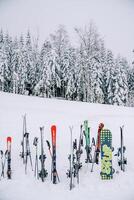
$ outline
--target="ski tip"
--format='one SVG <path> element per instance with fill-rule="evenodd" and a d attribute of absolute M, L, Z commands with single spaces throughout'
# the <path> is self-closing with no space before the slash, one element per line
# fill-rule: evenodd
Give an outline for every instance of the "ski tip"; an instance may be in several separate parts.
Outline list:
<path fill-rule="evenodd" d="M 51 128 L 51 132 L 56 132 L 56 125 L 52 125 Z"/>
<path fill-rule="evenodd" d="M 11 137 L 7 137 L 7 143 L 10 142 L 11 144 L 12 138 Z"/>
<path fill-rule="evenodd" d="M 40 126 L 40 131 L 43 131 L 44 130 L 44 126 L 42 126 L 41 128 Z"/>
<path fill-rule="evenodd" d="M 122 125 L 121 127 L 120 125 L 120 130 L 123 130 L 124 129 L 124 125 Z"/>
<path fill-rule="evenodd" d="M 103 129 L 104 127 L 104 123 L 100 123 L 99 126 L 99 130 Z"/>

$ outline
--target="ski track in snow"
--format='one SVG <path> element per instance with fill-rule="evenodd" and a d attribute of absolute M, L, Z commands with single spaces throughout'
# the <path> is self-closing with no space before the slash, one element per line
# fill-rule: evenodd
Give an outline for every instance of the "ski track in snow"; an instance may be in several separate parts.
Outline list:
<path fill-rule="evenodd" d="M 24 200 L 47 199 L 51 200 L 55 199 L 82 200 L 89 200 L 87 199 L 96 200 L 134 200 L 134 172 L 133 147 L 134 135 L 133 131 L 134 115 L 134 108 L 130 108 L 106 105 L 93 104 L 77 102 L 72 102 L 53 99 L 45 99 L 37 97 L 31 97 L 0 92 L 0 149 L 5 150 L 6 148 L 6 136 L 13 136 L 12 149 L 12 180 L 1 179 L 0 184 L 0 200 Z M 73 138 L 79 137 L 80 129 L 80 125 L 86 118 L 89 122 L 89 126 L 91 127 L 91 134 L 96 140 L 96 135 L 99 123 L 103 122 L 106 128 L 110 129 L 113 135 L 113 145 L 115 149 L 114 152 L 115 154 L 120 142 L 120 126 L 124 125 L 124 137 L 126 149 L 126 154 L 128 162 L 125 173 L 121 172 L 117 164 L 117 158 L 113 156 L 113 167 L 117 170 L 119 170 L 119 174 L 114 174 L 113 180 L 107 181 L 102 181 L 100 178 L 100 165 L 94 167 L 94 173 L 90 172 L 91 168 L 91 164 L 85 164 L 85 150 L 82 156 L 83 166 L 80 172 L 80 185 L 75 184 L 75 188 L 71 191 L 69 191 L 69 180 L 66 176 L 67 169 L 69 168 L 68 154 L 70 153 L 70 137 L 69 126 L 73 126 Z M 56 124 L 57 128 L 57 168 L 60 179 L 60 183 L 56 185 L 53 185 L 50 180 L 51 159 L 46 144 L 44 146 L 47 157 L 46 162 L 46 168 L 49 174 L 44 183 L 40 180 L 36 180 L 33 173 L 30 168 L 30 163 L 28 163 L 28 174 L 25 175 L 23 164 L 19 156 L 21 150 L 22 128 L 22 116 L 26 113 L 27 115 L 27 128 L 30 135 L 30 144 L 33 161 L 35 160 L 35 150 L 32 144 L 35 136 L 39 137 L 40 141 L 40 134 L 39 127 L 44 125 L 44 139 L 47 139 L 51 141 L 50 129 L 51 125 Z"/>

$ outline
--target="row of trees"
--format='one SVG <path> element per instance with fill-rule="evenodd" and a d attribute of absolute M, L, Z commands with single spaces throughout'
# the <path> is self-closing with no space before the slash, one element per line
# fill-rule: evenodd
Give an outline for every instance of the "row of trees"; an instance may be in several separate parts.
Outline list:
<path fill-rule="evenodd" d="M 111 50 L 106 49 L 104 42 L 101 38 L 94 24 L 91 24 L 83 29 L 79 28 L 74 29 L 78 38 L 78 43 L 77 48 L 71 45 L 67 32 L 63 26 L 60 26 L 55 33 L 50 35 L 48 40 L 47 38 L 40 49 L 38 43 L 38 38 L 36 39 L 31 37 L 30 32 L 27 33 L 26 37 L 20 36 L 20 38 L 12 38 L 9 34 L 5 34 L 1 29 L 0 36 L 0 90 L 2 91 L 21 94 L 26 94 L 47 97 L 59 97 L 71 100 L 85 101 L 88 102 L 110 104 L 133 106 L 134 98 L 134 68 L 128 65 L 128 63 L 126 59 L 120 56 L 115 58 Z"/>

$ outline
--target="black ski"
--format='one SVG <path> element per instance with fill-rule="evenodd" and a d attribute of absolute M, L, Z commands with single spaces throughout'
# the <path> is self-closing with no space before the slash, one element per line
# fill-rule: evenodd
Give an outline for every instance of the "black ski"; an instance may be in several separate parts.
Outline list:
<path fill-rule="evenodd" d="M 7 137 L 7 175 L 8 179 L 11 179 L 11 146 L 12 138 L 11 137 Z"/>
<path fill-rule="evenodd" d="M 36 150 L 35 163 L 35 167 L 34 174 L 35 178 L 37 175 L 37 179 L 39 179 L 38 164 L 38 139 L 39 138 L 35 137 L 33 143 L 34 147 L 35 145 Z"/>
<path fill-rule="evenodd" d="M 47 140 L 46 141 L 48 148 L 51 158 L 52 160 L 53 158 L 53 156 L 52 155 L 50 142 Z M 53 164 L 51 164 L 51 179 L 52 181 L 53 169 L 52 168 Z M 59 182 L 60 182 L 59 176 L 56 168 L 56 175 Z M 53 160 L 52 161 L 53 163 Z"/>
<path fill-rule="evenodd" d="M 123 172 L 124 170 L 125 172 L 125 166 L 127 163 L 127 158 L 126 160 L 125 155 L 126 147 L 124 145 L 123 131 L 124 127 L 125 126 L 120 127 L 120 142 L 121 140 L 120 147 L 118 149 L 117 154 L 114 155 L 118 157 L 118 164 Z"/>
<path fill-rule="evenodd" d="M 46 155 L 44 153 L 43 139 L 44 131 L 44 127 L 40 127 L 41 139 L 41 156 L 40 154 L 39 158 L 41 162 L 41 169 L 39 173 L 39 176 L 41 179 L 43 183 L 48 174 L 47 170 L 45 168 L 45 163 Z"/>

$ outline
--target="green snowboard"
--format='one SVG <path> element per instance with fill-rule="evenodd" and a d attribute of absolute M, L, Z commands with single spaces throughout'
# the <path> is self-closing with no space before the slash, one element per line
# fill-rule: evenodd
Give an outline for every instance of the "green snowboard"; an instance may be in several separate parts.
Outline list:
<path fill-rule="evenodd" d="M 101 176 L 101 179 L 104 180 L 108 180 L 113 178 L 113 174 L 112 161 L 112 135 L 110 131 L 111 130 L 105 129 L 104 128 L 101 132 L 101 174 L 100 172 Z"/>

